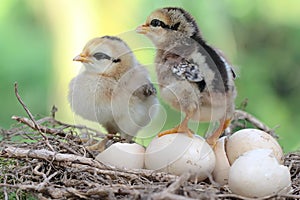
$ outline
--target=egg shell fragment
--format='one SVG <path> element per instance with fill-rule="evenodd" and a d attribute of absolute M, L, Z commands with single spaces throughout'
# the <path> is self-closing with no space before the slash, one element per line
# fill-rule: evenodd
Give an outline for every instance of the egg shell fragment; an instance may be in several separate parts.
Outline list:
<path fill-rule="evenodd" d="M 221 185 L 225 185 L 228 183 L 228 179 L 230 166 L 225 149 L 226 142 L 227 138 L 226 136 L 222 137 L 217 141 L 217 142 L 214 148 L 215 155 L 216 159 L 216 162 L 215 167 L 212 174 L 215 181 Z"/>
<path fill-rule="evenodd" d="M 233 164 L 230 169 L 229 174 L 229 187 L 232 192 L 236 194 L 251 198 L 260 197 L 264 197 L 269 195 L 273 195 L 279 193 L 284 193 L 289 191 L 291 184 L 291 180 L 290 173 L 288 167 L 279 164 L 273 153 L 271 149 L 254 149 L 256 150 L 249 151 L 240 156 Z"/>
<path fill-rule="evenodd" d="M 231 165 L 232 165 L 237 158 L 244 153 L 251 150 L 256 149 L 262 148 L 267 149 L 272 149 L 275 156 L 280 163 L 282 163 L 283 153 L 282 149 L 278 143 L 272 136 L 265 132 L 257 129 L 243 129 L 236 132 L 230 136 L 226 144 L 226 152 L 228 156 L 228 159 Z"/>
<path fill-rule="evenodd" d="M 161 137 L 155 137 L 146 149 L 145 156 L 145 167 L 148 169 L 161 171 L 177 175 L 180 175 L 187 172 L 191 173 L 193 178 L 197 177 L 199 181 L 206 179 L 210 175 L 214 168 L 215 164 L 215 156 L 211 148 L 202 137 L 195 136 L 192 138 L 182 133 L 177 133 L 173 134 L 169 134 Z"/>
<path fill-rule="evenodd" d="M 138 144 L 134 143 L 131 144 L 127 143 L 121 143 L 117 142 L 119 143 L 115 143 L 110 146 L 105 150 L 97 155 L 95 159 L 103 163 L 104 164 L 120 168 L 135 169 L 140 169 L 144 168 L 144 158 L 145 148 L 142 146 Z"/>

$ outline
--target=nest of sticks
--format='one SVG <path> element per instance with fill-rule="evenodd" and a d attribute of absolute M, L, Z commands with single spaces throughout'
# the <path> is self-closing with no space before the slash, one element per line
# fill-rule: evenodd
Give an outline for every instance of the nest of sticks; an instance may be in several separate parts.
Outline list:
<path fill-rule="evenodd" d="M 205 182 L 189 181 L 190 174 L 180 176 L 143 169 L 135 170 L 121 169 L 107 166 L 93 159 L 96 155 L 85 147 L 88 143 L 83 143 L 80 137 L 85 135 L 91 138 L 95 137 L 99 138 L 112 137 L 90 128 L 83 126 L 67 124 L 59 121 L 55 118 L 56 108 L 52 109 L 51 116 L 38 119 L 35 119 L 18 94 L 17 84 L 15 84 L 15 93 L 18 100 L 28 115 L 28 117 L 11 117 L 18 122 L 16 126 L 8 130 L 1 130 L 0 151 L 0 199 L 69 199 L 163 199 L 177 199 L 181 200 L 200 199 L 248 199 L 232 193 L 227 186 L 219 186 L 210 176 Z M 285 154 L 284 165 L 289 167 L 292 179 L 292 192 L 284 195 L 279 194 L 263 198 L 264 199 L 300 199 L 300 152 Z M 261 129 L 276 137 L 275 132 L 251 115 L 245 111 L 237 110 L 232 125 L 232 130 L 251 126 Z"/>

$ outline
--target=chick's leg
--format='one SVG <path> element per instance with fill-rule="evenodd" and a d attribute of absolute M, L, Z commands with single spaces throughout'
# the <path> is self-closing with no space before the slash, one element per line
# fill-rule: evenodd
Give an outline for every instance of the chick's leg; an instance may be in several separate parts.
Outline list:
<path fill-rule="evenodd" d="M 101 152 L 105 150 L 108 146 L 107 145 L 110 140 L 117 134 L 117 131 L 114 125 L 112 124 L 106 124 L 105 128 L 107 129 L 108 135 L 103 139 L 91 145 L 86 147 L 88 150 L 92 151 L 96 151 Z"/>
<path fill-rule="evenodd" d="M 105 150 L 106 145 L 108 141 L 108 138 L 104 138 L 104 139 L 92 145 L 86 147 L 88 150 L 93 151 L 97 151 L 101 152 Z"/>
<path fill-rule="evenodd" d="M 220 125 L 216 131 L 206 139 L 206 141 L 210 146 L 214 147 L 217 142 L 217 141 L 224 131 L 230 124 L 231 123 L 231 119 L 229 117 L 228 119 L 224 119 L 220 120 Z"/>
<path fill-rule="evenodd" d="M 158 134 L 158 138 L 159 137 L 170 134 L 179 133 L 186 133 L 189 137 L 193 137 L 194 133 L 188 128 L 188 123 L 190 119 L 193 114 L 194 113 L 187 113 L 186 116 L 182 122 L 177 126 L 173 128 L 162 132 Z"/>

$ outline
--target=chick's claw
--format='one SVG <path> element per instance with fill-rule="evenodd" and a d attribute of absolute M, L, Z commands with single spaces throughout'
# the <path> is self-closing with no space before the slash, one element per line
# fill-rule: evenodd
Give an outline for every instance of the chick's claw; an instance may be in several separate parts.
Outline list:
<path fill-rule="evenodd" d="M 111 145 L 115 142 L 114 141 L 108 138 L 106 138 L 102 139 L 101 141 L 99 141 L 92 145 L 88 146 L 86 146 L 86 149 L 92 151 L 97 151 L 101 153 L 102 152 L 106 149 Z"/>
<path fill-rule="evenodd" d="M 106 141 L 105 143 L 103 139 L 102 141 L 98 142 L 97 143 L 86 147 L 87 150 L 93 151 L 97 151 L 101 152 L 105 150 L 106 145 Z"/>
<path fill-rule="evenodd" d="M 211 146 L 214 147 L 216 144 L 219 138 L 225 130 L 230 124 L 231 123 L 231 119 L 226 119 L 225 121 L 221 122 L 221 123 L 218 129 L 210 136 L 206 139 L 207 143 Z"/>

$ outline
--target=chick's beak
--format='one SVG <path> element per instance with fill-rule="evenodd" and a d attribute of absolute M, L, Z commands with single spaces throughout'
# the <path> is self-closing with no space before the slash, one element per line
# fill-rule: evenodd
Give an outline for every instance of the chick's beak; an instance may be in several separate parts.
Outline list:
<path fill-rule="evenodd" d="M 88 58 L 88 56 L 83 54 L 79 54 L 81 55 L 77 55 L 77 56 L 73 58 L 73 61 L 78 61 L 83 63 L 87 63 L 91 62 Z"/>
<path fill-rule="evenodd" d="M 141 25 L 136 28 L 136 32 L 140 34 L 144 34 L 148 33 L 149 29 L 149 25 L 143 24 L 145 25 Z"/>

